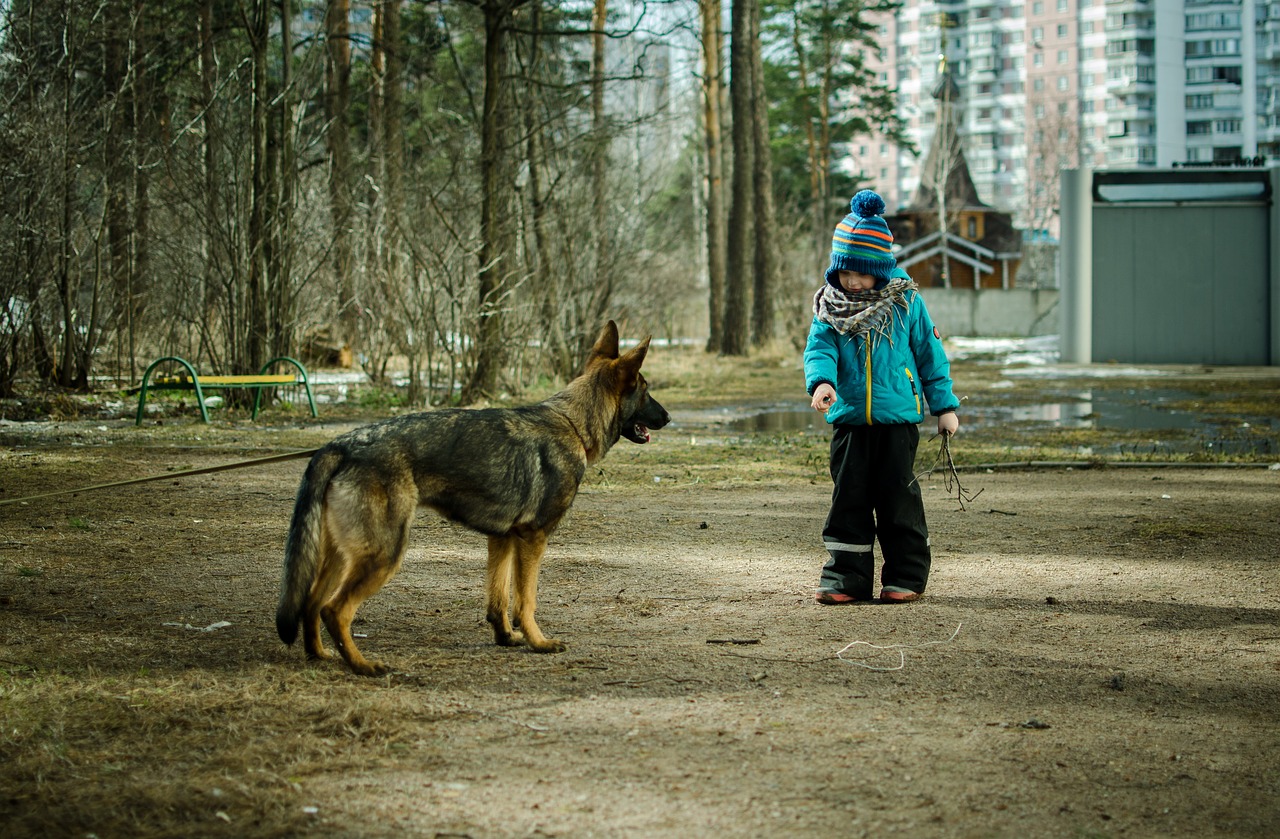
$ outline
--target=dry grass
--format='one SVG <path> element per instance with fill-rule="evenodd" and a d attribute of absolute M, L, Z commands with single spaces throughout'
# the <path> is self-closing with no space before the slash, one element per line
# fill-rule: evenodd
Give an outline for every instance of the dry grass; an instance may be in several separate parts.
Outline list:
<path fill-rule="evenodd" d="M 315 791 L 350 790 L 345 778 L 430 772 L 447 761 L 459 777 L 475 744 L 466 722 L 485 718 L 495 754 L 518 742 L 511 765 L 537 764 L 543 730 L 508 717 L 505 707 L 573 705 L 593 725 L 593 698 L 575 692 L 583 681 L 640 719 L 661 701 L 686 711 L 685 692 L 705 702 L 747 691 L 743 706 L 786 715 L 782 694 L 768 693 L 789 665 L 753 664 L 744 683 L 729 652 L 703 659 L 701 636 L 765 636 L 786 645 L 780 623 L 793 621 L 792 637 L 808 639 L 785 582 L 768 582 L 739 554 L 741 520 L 769 514 L 772 529 L 823 511 L 802 506 L 738 508 L 736 489 L 783 485 L 820 498 L 827 483 L 826 440 L 819 434 L 741 434 L 675 425 L 648 446 L 618 446 L 585 488 L 623 508 L 660 504 L 664 493 L 711 488 L 690 508 L 652 525 L 644 538 L 671 542 L 662 580 L 633 579 L 625 608 L 613 578 L 620 564 L 649 561 L 625 516 L 575 511 L 579 545 L 607 545 L 599 554 L 561 565 L 559 586 L 546 594 L 552 620 L 615 633 L 589 656 L 535 657 L 488 647 L 475 589 L 483 566 L 481 541 L 421 518 L 414 540 L 470 558 L 467 563 L 437 563 L 368 609 L 383 634 L 374 646 L 413 673 L 388 680 L 354 680 L 337 666 L 309 666 L 273 638 L 270 621 L 283 530 L 300 466 L 290 463 L 256 474 L 228 473 L 206 481 L 159 482 L 125 494 L 88 494 L 0 509 L 0 817 L 5 836 L 291 836 L 311 833 L 332 804 Z M 0 499 L 321 444 L 342 424 L 369 418 L 351 412 L 318 425 L 268 412 L 255 424 L 234 416 L 207 427 L 185 419 L 133 429 L 131 418 L 6 431 L 0 456 Z M 795 352 L 780 350 L 741 360 L 666 349 L 652 354 L 645 373 L 667 408 L 687 411 L 805 399 Z M 958 463 L 1062 458 L 1108 437 L 1039 433 L 1022 442 L 1015 428 L 962 433 L 953 450 Z M 1224 539 L 1209 512 L 1190 520 L 1144 512 L 1127 518 L 1114 544 L 1153 545 L 1161 556 L 1184 543 Z M 588 771 L 656 773 L 615 738 L 586 732 L 579 753 L 622 755 Z M 796 551 L 796 538 L 767 528 L 754 536 L 759 570 Z M 846 688 L 839 673 L 838 701 L 882 704 L 891 721 L 906 691 Z M 986 693 L 972 690 L 955 703 L 978 709 L 955 724 L 983 728 L 992 713 Z M 1001 399 L 1005 391 L 983 390 L 999 373 L 965 366 L 958 373 L 971 393 Z M 1275 396 L 1275 384 L 1234 390 L 1229 405 L 1249 408 Z M 165 626 L 170 622 L 204 625 L 231 618 L 233 629 L 205 634 Z M 370 804 L 357 832 L 392 836 Z M 722 719 L 695 761 L 714 754 L 733 723 Z M 1036 685 L 1009 671 L 1012 708 Z M 744 757 L 772 756 L 726 753 L 724 777 L 738 778 Z M 722 564 L 724 579 L 698 580 L 698 562 Z M 947 680 L 922 685 L 918 695 L 951 695 Z M 815 685 L 802 667 L 791 695 L 802 696 Z M 921 445 L 921 469 L 935 461 L 936 442 Z M 809 668 L 811 650 L 797 647 L 788 656 Z M 1032 534 L 1019 550 L 1033 554 L 1045 537 Z M 1020 530 L 1045 524 L 1025 515 L 1013 521 Z M 700 585 L 729 589 L 703 601 Z M 683 681 L 670 676 L 681 659 L 689 659 Z M 849 628 L 832 625 L 827 635 L 845 641 Z M 955 552 L 980 551 L 985 535 Z M 973 525 L 983 533 L 1000 525 L 987 519 Z M 1249 536 L 1248 525 L 1249 519 L 1227 529 Z M 1276 633 L 1270 624 L 1254 634 L 1265 639 Z M 422 822 L 448 832 L 449 821 Z"/>

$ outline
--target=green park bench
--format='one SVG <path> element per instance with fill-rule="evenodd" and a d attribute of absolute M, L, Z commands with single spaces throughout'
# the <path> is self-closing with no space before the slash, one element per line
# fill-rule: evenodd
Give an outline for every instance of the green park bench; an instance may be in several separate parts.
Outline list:
<path fill-rule="evenodd" d="M 256 390 L 251 418 L 256 419 L 260 406 L 263 388 L 302 386 L 305 390 L 312 417 L 319 417 L 306 369 L 299 361 L 287 356 L 280 356 L 272 359 L 263 365 L 258 375 L 199 376 L 192 364 L 180 357 L 168 356 L 156 360 L 147 369 L 142 379 L 135 425 L 142 423 L 148 390 L 194 390 L 203 421 L 208 424 L 209 418 L 205 402 L 205 390 L 246 388 Z M 165 363 L 174 363 L 185 368 L 185 373 L 152 375 L 157 367 Z M 298 372 L 286 374 L 267 374 L 276 363 L 292 364 Z"/>

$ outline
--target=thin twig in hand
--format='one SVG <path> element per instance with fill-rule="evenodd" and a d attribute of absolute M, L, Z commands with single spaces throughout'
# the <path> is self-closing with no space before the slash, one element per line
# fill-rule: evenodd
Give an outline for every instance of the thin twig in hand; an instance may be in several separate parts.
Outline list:
<path fill-rule="evenodd" d="M 916 476 L 917 483 L 921 477 L 931 476 L 941 463 L 943 470 L 943 486 L 949 497 L 954 495 L 962 510 L 966 510 L 966 503 L 970 503 L 982 493 L 982 488 L 975 492 L 970 492 L 963 487 L 950 450 L 949 442 L 951 435 L 943 432 L 940 450 L 934 462 L 929 469 Z"/>

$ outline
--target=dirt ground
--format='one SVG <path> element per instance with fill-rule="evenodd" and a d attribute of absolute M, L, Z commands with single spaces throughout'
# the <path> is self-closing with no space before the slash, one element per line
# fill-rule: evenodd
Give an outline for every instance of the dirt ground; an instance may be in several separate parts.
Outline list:
<path fill-rule="evenodd" d="M 6 836 L 588 837 L 593 836 L 1275 836 L 1280 828 L 1280 572 L 1280 471 L 1266 468 L 1120 468 L 966 473 L 967 490 L 983 492 L 963 510 L 937 478 L 923 481 L 935 558 L 927 598 L 907 606 L 821 607 L 812 601 L 828 487 L 816 455 L 806 472 L 767 472 L 748 479 L 683 468 L 684 451 L 702 443 L 677 426 L 645 447 L 620 444 L 591 479 L 550 547 L 542 578 L 539 622 L 569 650 L 553 656 L 496 647 L 482 618 L 483 540 L 423 513 L 403 572 L 359 614 L 365 652 L 395 666 L 391 677 L 354 678 L 337 664 L 312 664 L 276 639 L 272 622 L 284 533 L 303 461 L 0 506 L 0 823 Z M 0 499 L 214 464 L 289 448 L 268 429 L 209 428 L 200 444 L 131 445 L 127 419 L 0 451 Z M 718 460 L 759 457 L 769 441 L 749 449 L 726 444 Z M 97 431 L 119 437 L 113 446 L 92 444 Z"/>

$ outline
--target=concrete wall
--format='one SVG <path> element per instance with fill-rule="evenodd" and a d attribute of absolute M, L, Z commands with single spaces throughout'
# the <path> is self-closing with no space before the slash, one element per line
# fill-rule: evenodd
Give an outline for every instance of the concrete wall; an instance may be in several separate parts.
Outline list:
<path fill-rule="evenodd" d="M 1055 289 L 952 289 L 931 288 L 921 291 L 933 320 L 944 336 L 1026 337 L 1059 333 L 1058 303 L 1059 291 Z"/>

